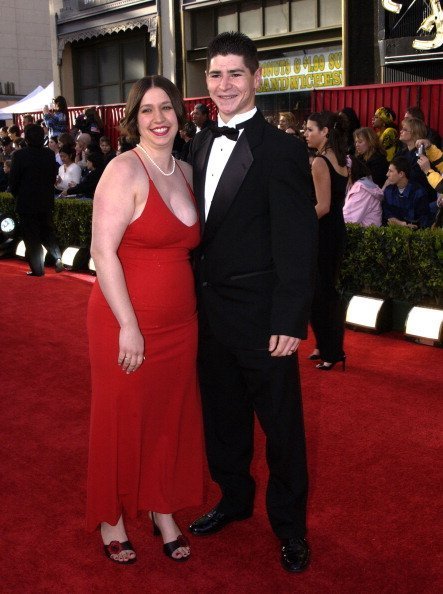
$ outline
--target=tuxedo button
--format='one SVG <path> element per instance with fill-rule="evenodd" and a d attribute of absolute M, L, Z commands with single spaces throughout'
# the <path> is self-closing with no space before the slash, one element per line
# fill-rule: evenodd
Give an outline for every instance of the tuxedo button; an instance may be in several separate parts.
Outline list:
<path fill-rule="evenodd" d="M 202 286 L 205 287 L 211 287 L 211 284 L 210 283 L 205 281 L 205 282 L 202 283 Z"/>

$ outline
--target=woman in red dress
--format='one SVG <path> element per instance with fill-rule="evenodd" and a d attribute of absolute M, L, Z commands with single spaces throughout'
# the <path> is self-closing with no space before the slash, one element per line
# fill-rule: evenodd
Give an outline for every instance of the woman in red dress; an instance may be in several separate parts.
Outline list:
<path fill-rule="evenodd" d="M 95 193 L 91 251 L 98 274 L 87 311 L 92 377 L 92 402 L 87 494 L 87 528 L 92 531 L 100 524 L 106 555 L 115 562 L 126 564 L 136 561 L 136 553 L 127 536 L 123 517 L 135 517 L 140 510 L 149 510 L 156 534 L 162 534 L 165 554 L 177 562 L 189 559 L 190 548 L 171 515 L 180 509 L 202 504 L 203 454 L 200 405 L 196 371 L 197 327 L 193 276 L 190 264 L 190 252 L 199 242 L 199 222 L 191 187 L 191 168 L 185 163 L 177 164 L 171 153 L 176 133 L 185 120 L 185 108 L 175 84 L 160 76 L 150 76 L 135 82 L 129 96 L 123 125 L 128 139 L 137 141 L 137 147 L 120 155 L 108 164 Z"/>

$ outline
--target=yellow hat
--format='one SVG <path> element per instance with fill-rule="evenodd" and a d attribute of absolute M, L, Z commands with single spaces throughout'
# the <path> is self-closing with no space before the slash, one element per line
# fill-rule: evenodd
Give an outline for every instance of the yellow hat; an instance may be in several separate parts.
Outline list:
<path fill-rule="evenodd" d="M 380 119 L 387 125 L 392 124 L 394 120 L 394 119 L 391 113 L 385 107 L 381 107 L 377 109 L 374 116 Z"/>

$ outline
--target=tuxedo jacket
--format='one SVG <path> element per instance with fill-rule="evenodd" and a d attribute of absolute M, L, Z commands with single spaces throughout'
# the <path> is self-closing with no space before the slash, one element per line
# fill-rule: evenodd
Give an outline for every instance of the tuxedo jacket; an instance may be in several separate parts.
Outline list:
<path fill-rule="evenodd" d="M 11 191 L 16 200 L 16 210 L 19 214 L 28 215 L 36 213 L 51 212 L 54 207 L 54 186 L 58 170 L 58 165 L 55 159 L 55 154 L 51 149 L 43 147 L 27 147 L 14 151 L 11 162 L 10 183 Z"/>
<path fill-rule="evenodd" d="M 230 346 L 247 349 L 267 349 L 270 335 L 281 334 L 305 339 L 314 283 L 317 249 L 317 222 L 306 146 L 302 141 L 280 131 L 266 122 L 259 110 L 245 125 L 220 179 L 205 223 L 205 195 L 204 194 L 208 160 L 213 140 L 211 129 L 205 129 L 195 136 L 191 147 L 190 160 L 193 166 L 194 189 L 202 228 L 202 242 L 195 254 L 197 294 L 202 317 L 220 341 Z"/>

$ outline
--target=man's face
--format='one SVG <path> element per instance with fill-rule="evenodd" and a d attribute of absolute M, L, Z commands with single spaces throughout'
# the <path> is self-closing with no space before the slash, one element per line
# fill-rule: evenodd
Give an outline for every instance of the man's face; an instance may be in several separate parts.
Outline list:
<path fill-rule="evenodd" d="M 394 165 L 390 164 L 388 169 L 387 176 L 386 176 L 388 180 L 389 184 L 393 184 L 396 185 L 401 181 L 403 180 L 403 174 L 399 172 L 398 171 Z"/>
<path fill-rule="evenodd" d="M 193 122 L 197 127 L 201 128 L 204 124 L 206 122 L 207 118 L 206 114 L 203 114 L 200 110 L 196 109 L 194 109 L 191 115 L 191 118 Z"/>
<path fill-rule="evenodd" d="M 229 54 L 226 56 L 218 55 L 211 59 L 206 76 L 207 87 L 211 98 L 218 107 L 220 117 L 226 123 L 236 115 L 250 111 L 255 106 L 255 93 L 260 84 L 261 76 L 260 68 L 253 75 L 245 65 L 243 56 Z"/>

